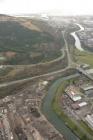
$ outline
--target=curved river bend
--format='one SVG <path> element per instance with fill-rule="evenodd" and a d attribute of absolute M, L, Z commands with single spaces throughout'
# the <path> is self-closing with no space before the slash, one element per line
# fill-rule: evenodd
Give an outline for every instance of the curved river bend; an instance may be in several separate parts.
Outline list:
<path fill-rule="evenodd" d="M 52 123 L 54 127 L 64 136 L 65 140 L 79 140 L 77 136 L 67 127 L 64 121 L 65 120 L 63 120 L 60 118 L 58 116 L 53 110 L 51 105 L 54 97 L 56 93 L 56 89 L 58 88 L 61 83 L 62 85 L 62 81 L 66 80 L 79 76 L 79 74 L 74 74 L 76 75 L 72 75 L 64 78 L 61 78 L 57 80 L 53 83 L 49 89 L 48 93 L 44 99 L 43 101 L 42 110 L 43 113 L 49 121 L 50 123 L 51 121 L 51 125 Z"/>
<path fill-rule="evenodd" d="M 85 50 L 82 48 L 81 43 L 76 33 L 83 31 L 84 31 L 84 27 L 79 24 L 75 24 L 78 26 L 79 26 L 80 30 L 70 33 L 72 37 L 73 36 L 75 40 L 75 46 L 78 50 L 83 51 Z"/>

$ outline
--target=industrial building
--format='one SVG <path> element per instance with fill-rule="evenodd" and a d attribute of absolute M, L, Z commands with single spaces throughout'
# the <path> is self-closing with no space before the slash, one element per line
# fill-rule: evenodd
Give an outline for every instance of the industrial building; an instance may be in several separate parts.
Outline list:
<path fill-rule="evenodd" d="M 81 100 L 83 98 L 80 96 L 80 92 L 73 86 L 71 86 L 67 87 L 67 89 L 65 91 L 68 96 L 75 102 Z"/>
<path fill-rule="evenodd" d="M 89 69 L 85 71 L 88 73 L 89 74 L 93 74 L 93 69 Z"/>
<path fill-rule="evenodd" d="M 87 104 L 87 102 L 82 102 L 78 104 L 80 108 L 86 106 Z"/>
<path fill-rule="evenodd" d="M 87 96 L 91 98 L 93 97 L 93 85 L 85 85 L 80 87 L 82 92 Z"/>
<path fill-rule="evenodd" d="M 91 115 L 87 115 L 85 119 L 89 126 L 93 129 L 93 114 Z"/>
<path fill-rule="evenodd" d="M 92 89 L 93 91 L 93 85 L 89 85 L 87 84 L 85 85 L 84 85 L 80 87 L 83 92 L 87 91 Z"/>
<path fill-rule="evenodd" d="M 72 109 L 76 110 L 80 109 L 79 105 L 76 103 L 72 103 L 74 104 L 71 104 Z"/>
<path fill-rule="evenodd" d="M 87 102 L 83 102 L 77 103 L 78 102 L 71 104 L 72 109 L 77 110 L 87 105 Z"/>

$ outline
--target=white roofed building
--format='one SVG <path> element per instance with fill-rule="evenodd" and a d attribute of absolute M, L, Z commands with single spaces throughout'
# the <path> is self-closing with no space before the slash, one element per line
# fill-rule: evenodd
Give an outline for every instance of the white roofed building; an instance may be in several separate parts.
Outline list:
<path fill-rule="evenodd" d="M 83 107 L 87 105 L 87 102 L 82 102 L 78 104 L 80 106 L 78 107 Z"/>
<path fill-rule="evenodd" d="M 67 89 L 65 91 L 67 94 L 74 102 L 77 101 L 81 100 L 83 98 L 80 96 L 80 92 L 73 86 L 71 86 L 67 87 Z"/>
<path fill-rule="evenodd" d="M 87 115 L 85 119 L 89 126 L 93 129 L 93 114 L 91 115 Z"/>

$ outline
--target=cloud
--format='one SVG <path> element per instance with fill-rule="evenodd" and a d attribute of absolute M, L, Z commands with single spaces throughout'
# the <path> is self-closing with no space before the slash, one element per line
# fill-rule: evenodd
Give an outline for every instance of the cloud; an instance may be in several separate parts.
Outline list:
<path fill-rule="evenodd" d="M 64 15 L 68 15 L 71 14 L 69 15 L 82 14 L 92 14 L 93 16 L 93 0 L 0 0 L 0 13 L 13 14 L 28 13 L 32 13 L 48 11 L 61 11 Z"/>

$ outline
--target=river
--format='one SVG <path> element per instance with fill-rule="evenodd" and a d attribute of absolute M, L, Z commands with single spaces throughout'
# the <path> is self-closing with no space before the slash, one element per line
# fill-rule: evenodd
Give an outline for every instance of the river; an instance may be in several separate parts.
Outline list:
<path fill-rule="evenodd" d="M 73 36 L 75 40 L 75 46 L 78 50 L 83 51 L 84 51 L 84 50 L 81 45 L 80 39 L 78 37 L 76 33 L 83 31 L 84 31 L 84 27 L 82 25 L 78 24 L 75 25 L 79 26 L 80 30 L 76 31 L 71 33 L 71 36 Z"/>
<path fill-rule="evenodd" d="M 79 74 L 73 74 L 75 75 L 71 75 L 67 77 L 61 78 L 55 81 L 54 82 L 50 87 L 48 93 L 44 99 L 43 101 L 42 110 L 43 114 L 44 114 L 51 124 L 53 124 L 54 127 L 64 136 L 65 140 L 79 140 L 77 136 L 67 127 L 64 121 L 65 120 L 63 120 L 57 116 L 57 115 L 53 110 L 51 105 L 54 97 L 56 93 L 56 90 L 60 84 L 62 84 L 63 81 L 79 76 Z"/>
<path fill-rule="evenodd" d="M 71 75 L 63 78 L 63 77 L 55 81 L 54 82 L 50 87 L 48 93 L 44 99 L 43 102 L 42 108 L 41 108 L 43 113 L 49 121 L 52 125 L 53 124 L 54 127 L 64 136 L 65 140 L 79 140 L 79 138 L 71 131 L 72 130 L 68 128 L 65 123 L 63 119 L 59 117 L 58 116 L 53 110 L 52 106 L 51 105 L 54 97 L 56 93 L 56 90 L 60 84 L 62 84 L 63 81 L 73 78 L 77 76 L 79 76 L 79 74 L 74 74 L 76 75 Z M 80 50 L 80 51 L 84 51 L 84 50 L 81 46 L 80 40 L 79 39 L 77 35 L 76 34 L 76 33 L 84 30 L 84 28 L 79 24 L 75 24 L 80 27 L 80 30 L 73 32 L 70 34 L 74 37 L 75 41 L 75 44 L 76 48 Z"/>

